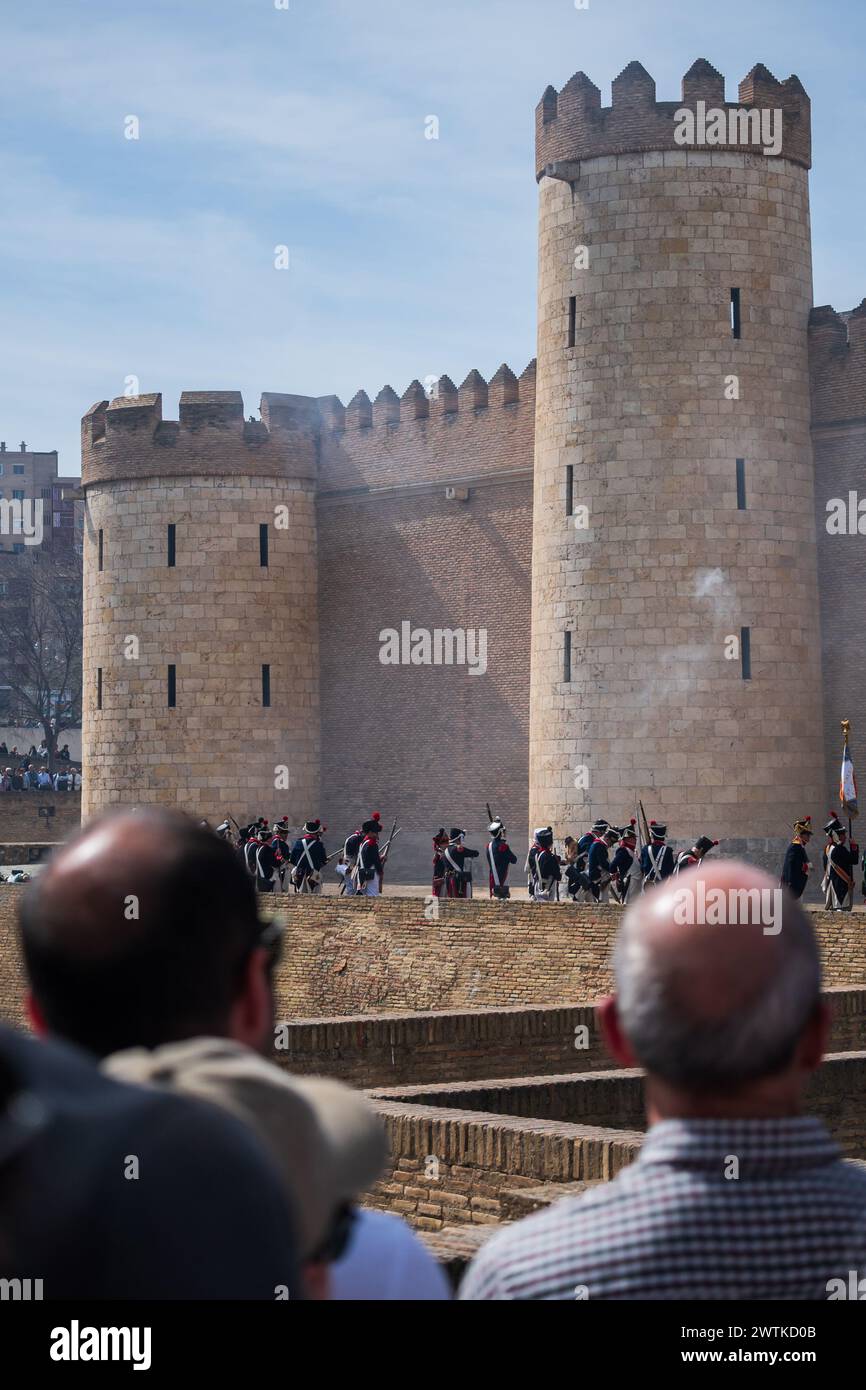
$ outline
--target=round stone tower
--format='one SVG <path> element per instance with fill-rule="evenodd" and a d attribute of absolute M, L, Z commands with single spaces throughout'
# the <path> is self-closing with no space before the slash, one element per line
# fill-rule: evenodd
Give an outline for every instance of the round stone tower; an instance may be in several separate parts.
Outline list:
<path fill-rule="evenodd" d="M 582 829 L 599 813 L 615 821 L 631 815 L 639 794 L 649 817 L 667 821 L 673 839 L 709 833 L 732 849 L 773 854 L 797 815 L 824 812 L 822 707 L 807 338 L 812 285 L 809 213 L 810 106 L 797 77 L 780 82 L 759 65 L 740 83 L 738 103 L 726 103 L 723 77 L 702 59 L 683 78 L 682 102 L 656 102 L 654 80 L 634 62 L 612 84 L 612 106 L 603 109 L 599 90 L 580 72 L 559 93 L 549 87 L 537 110 L 537 174 L 540 185 L 539 306 L 534 505 L 530 767 L 530 824 L 552 822 L 559 832 Z"/>
<path fill-rule="evenodd" d="M 83 819 L 113 804 L 165 803 L 218 823 L 226 815 L 287 814 L 293 824 L 317 812 L 319 793 L 319 657 L 317 621 L 317 542 L 315 500 L 318 419 L 316 403 L 303 397 L 264 395 L 260 421 L 245 422 L 242 398 L 237 392 L 191 392 L 181 396 L 179 421 L 163 421 L 160 395 L 124 397 L 95 406 L 82 422 L 82 484 L 86 496 L 84 579 Z"/>

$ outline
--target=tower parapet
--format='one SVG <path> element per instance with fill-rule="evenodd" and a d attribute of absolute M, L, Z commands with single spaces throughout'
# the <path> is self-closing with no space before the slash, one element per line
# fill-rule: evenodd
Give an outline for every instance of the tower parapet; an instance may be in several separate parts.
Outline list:
<path fill-rule="evenodd" d="M 811 164 L 811 126 L 809 98 L 796 75 L 779 82 L 763 64 L 757 64 L 739 84 L 738 102 L 725 102 L 725 79 L 706 59 L 698 59 L 683 77 L 681 101 L 656 101 L 655 82 L 639 62 L 630 62 L 612 83 L 612 105 L 601 106 L 601 92 L 584 72 L 577 72 L 559 92 L 548 86 L 536 110 L 536 178 L 548 176 L 576 179 L 580 162 L 600 157 L 645 152 L 681 151 L 697 148 L 718 152 L 763 153 L 763 142 L 756 139 L 762 111 L 781 111 L 780 157 L 809 168 Z M 684 123 L 676 118 L 684 109 L 692 114 L 705 139 L 692 143 L 680 143 L 676 132 Z M 714 122 L 711 134 L 708 115 L 716 110 L 724 113 L 724 119 Z M 740 111 L 754 112 L 759 121 L 737 117 Z"/>
<path fill-rule="evenodd" d="M 85 818 L 113 804 L 168 803 L 217 823 L 226 815 L 287 814 L 293 824 L 317 812 L 319 793 L 318 543 L 315 495 L 320 423 L 319 404 L 308 397 L 265 393 L 258 420 L 246 420 L 240 392 L 183 392 L 177 421 L 162 420 L 162 397 L 158 394 L 98 402 L 82 421 L 82 486 L 86 499 L 84 552 L 83 748 L 88 770 L 82 805 Z"/>
<path fill-rule="evenodd" d="M 809 346 L 813 424 L 817 426 L 866 419 L 866 298 L 854 310 L 840 314 L 829 305 L 813 308 L 809 321 Z"/>
<path fill-rule="evenodd" d="M 780 157 L 738 142 L 677 144 L 676 103 L 656 101 L 654 82 L 640 64 L 632 63 L 613 81 L 613 105 L 603 109 L 599 89 L 580 73 L 558 93 L 549 87 L 538 109 L 539 242 L 537 403 L 535 428 L 529 822 L 574 832 L 599 814 L 622 815 L 643 790 L 674 838 L 693 836 L 702 825 L 741 850 L 769 836 L 783 836 L 803 806 L 826 796 L 815 520 L 815 474 L 810 428 L 807 328 L 811 299 L 808 176 L 810 103 L 797 78 L 779 82 L 759 64 L 739 86 L 743 113 L 782 110 Z M 701 59 L 684 77 L 682 107 L 696 123 L 718 107 L 720 128 L 735 111 L 714 68 Z"/>

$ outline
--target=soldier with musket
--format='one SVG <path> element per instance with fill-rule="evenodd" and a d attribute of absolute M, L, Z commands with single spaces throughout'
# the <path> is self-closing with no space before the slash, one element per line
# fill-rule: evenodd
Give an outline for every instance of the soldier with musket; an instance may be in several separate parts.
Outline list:
<path fill-rule="evenodd" d="M 462 829 L 451 827 L 449 843 L 444 850 L 446 895 L 450 898 L 472 898 L 472 868 L 466 869 L 466 860 L 479 857 L 479 852 L 466 847 L 464 841 L 466 832 Z"/>
<path fill-rule="evenodd" d="M 356 895 L 369 896 L 380 896 L 384 864 L 384 859 L 379 849 L 379 836 L 381 832 L 381 822 L 378 816 L 362 822 L 362 838 L 358 850 L 357 858 L 352 874 Z"/>
<path fill-rule="evenodd" d="M 505 839 L 505 828 L 500 819 L 494 819 L 489 826 L 490 839 L 486 851 L 489 870 L 489 889 L 491 898 L 510 899 L 510 889 L 506 881 L 510 865 L 517 862 L 517 858 L 508 845 Z"/>
<path fill-rule="evenodd" d="M 325 828 L 318 819 L 308 821 L 304 824 L 302 834 L 293 844 L 290 855 L 292 870 L 291 880 L 296 892 L 320 894 L 322 889 L 322 881 L 321 872 L 327 861 L 327 854 L 321 837 Z"/>
<path fill-rule="evenodd" d="M 534 832 L 534 840 L 527 857 L 526 866 L 531 900 L 541 902 L 555 901 L 558 897 L 558 886 L 562 878 L 560 857 L 553 851 L 553 828 L 550 826 L 537 828 Z"/>
<path fill-rule="evenodd" d="M 850 911 L 853 905 L 854 878 L 853 873 L 858 863 L 859 849 L 856 843 L 846 844 L 847 832 L 834 812 L 823 829 L 828 838 L 823 854 L 824 878 L 822 885 L 825 893 L 825 907 L 832 911 Z"/>
<path fill-rule="evenodd" d="M 432 889 L 432 896 L 441 897 L 445 889 L 446 870 L 447 866 L 444 855 L 446 849 L 449 843 L 449 836 L 444 827 L 440 827 L 433 838 Z"/>
<path fill-rule="evenodd" d="M 636 819 L 632 818 L 628 826 L 621 831 L 619 843 L 610 865 L 611 873 L 611 891 L 615 899 L 623 904 L 627 902 L 631 888 L 632 872 L 636 849 Z"/>
<path fill-rule="evenodd" d="M 667 829 L 666 825 L 655 821 L 649 821 L 650 842 L 644 846 L 641 854 L 640 865 L 643 878 L 643 888 L 647 889 L 669 877 L 674 871 L 674 858 L 672 849 L 666 843 Z"/>

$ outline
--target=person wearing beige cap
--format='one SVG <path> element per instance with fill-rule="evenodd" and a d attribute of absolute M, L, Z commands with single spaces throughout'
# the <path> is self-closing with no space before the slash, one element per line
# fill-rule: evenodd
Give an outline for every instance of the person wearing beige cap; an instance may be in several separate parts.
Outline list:
<path fill-rule="evenodd" d="M 213 1103 L 247 1122 L 270 1152 L 284 1178 L 295 1218 L 301 1262 L 309 1296 L 318 1298 L 443 1300 L 449 1297 L 447 1279 L 399 1217 L 355 1207 L 355 1202 L 381 1174 L 386 1156 L 384 1129 L 374 1110 L 360 1094 L 333 1079 L 294 1077 L 241 1045 L 223 1039 L 201 1038 L 152 1050 L 131 1049 L 106 1058 L 102 1069 L 118 1080 L 164 1088 Z"/>
<path fill-rule="evenodd" d="M 206 1100 L 246 1121 L 273 1156 L 284 1178 L 294 1212 L 301 1258 L 311 1287 L 324 1295 L 325 1282 L 318 1266 L 330 1264 L 342 1254 L 352 1230 L 354 1203 L 380 1176 L 387 1155 L 383 1125 L 370 1105 L 360 1094 L 329 1078 L 295 1078 L 248 1048 L 226 1039 L 199 1038 L 150 1050 L 142 1048 L 126 1050 L 104 1060 L 103 1069 L 118 1080 L 162 1088 Z"/>

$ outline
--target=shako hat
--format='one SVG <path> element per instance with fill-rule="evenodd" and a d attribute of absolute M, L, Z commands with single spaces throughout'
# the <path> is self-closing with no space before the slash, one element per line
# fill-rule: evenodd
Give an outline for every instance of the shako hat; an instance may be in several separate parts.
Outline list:
<path fill-rule="evenodd" d="M 490 833 L 493 838 L 500 838 L 504 835 L 505 829 L 504 824 L 498 819 L 494 819 L 490 824 L 488 828 Z"/>
<path fill-rule="evenodd" d="M 811 822 L 811 816 L 807 816 L 803 818 L 795 821 L 793 829 L 796 836 L 809 835 L 813 835 L 813 830 Z"/>
<path fill-rule="evenodd" d="M 831 811 L 829 820 L 824 827 L 824 833 L 829 834 L 846 834 L 845 827 L 834 812 Z"/>
<path fill-rule="evenodd" d="M 447 845 L 449 842 L 449 837 L 447 831 L 441 826 L 437 831 L 433 838 L 433 842 L 434 846 L 438 846 Z"/>
<path fill-rule="evenodd" d="M 653 820 L 649 824 L 651 837 L 655 840 L 663 840 L 666 838 L 667 830 L 666 824 L 657 822 Z"/>
<path fill-rule="evenodd" d="M 450 840 L 453 841 L 464 837 L 466 833 L 465 829 L 457 828 L 452 827 L 450 831 Z"/>
<path fill-rule="evenodd" d="M 696 841 L 694 845 L 694 849 L 704 854 L 713 848 L 717 846 L 719 842 L 717 840 L 713 840 L 706 836 L 700 836 Z"/>
<path fill-rule="evenodd" d="M 366 835 L 381 833 L 382 828 L 380 820 L 374 817 L 362 823 L 362 832 Z"/>
<path fill-rule="evenodd" d="M 552 827 L 548 826 L 535 829 L 534 836 L 537 842 L 543 846 L 552 845 L 553 837 L 553 832 Z"/>
<path fill-rule="evenodd" d="M 315 835 L 321 833 L 323 828 L 319 819 L 318 818 L 313 820 L 308 820 L 304 825 L 304 833 L 308 835 Z"/>

